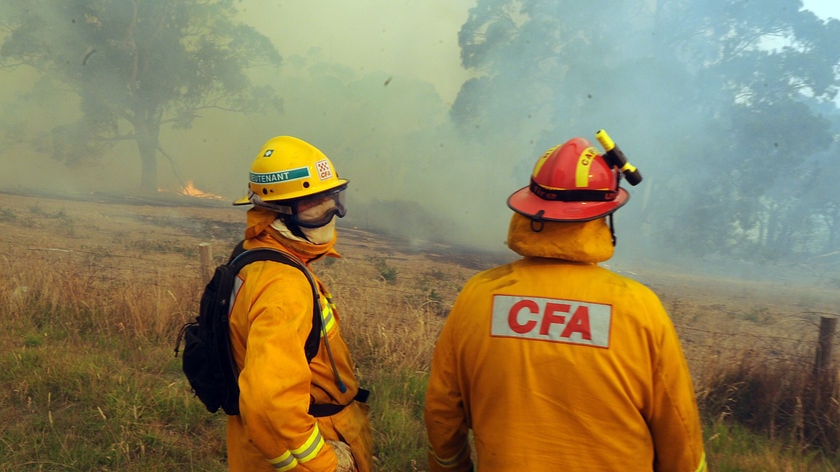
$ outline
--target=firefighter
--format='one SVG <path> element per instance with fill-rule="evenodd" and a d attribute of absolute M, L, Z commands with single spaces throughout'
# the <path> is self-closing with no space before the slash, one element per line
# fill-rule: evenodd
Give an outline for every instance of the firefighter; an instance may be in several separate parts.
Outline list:
<path fill-rule="evenodd" d="M 323 329 L 318 354 L 308 364 L 303 347 L 313 325 L 313 291 L 305 274 L 296 268 L 272 261 L 258 261 L 248 265 L 240 272 L 230 316 L 231 338 L 235 360 L 240 370 L 240 415 L 229 416 L 227 428 L 228 459 L 230 471 L 370 471 L 372 466 L 372 439 L 364 390 L 360 388 L 354 372 L 354 364 L 340 329 L 340 316 L 324 284 L 318 278 Z M 336 218 L 344 217 L 346 210 L 344 196 L 348 181 L 339 177 L 332 163 L 320 150 L 299 138 L 280 136 L 268 140 L 257 155 L 250 170 L 248 195 L 236 201 L 235 205 L 252 205 L 247 214 L 244 248 L 268 247 L 286 251 L 307 265 L 324 257 L 340 257 L 334 248 L 337 239 Z"/>
<path fill-rule="evenodd" d="M 574 138 L 539 157 L 528 185 L 512 194 L 506 203 L 513 210 L 506 245 L 523 258 L 475 275 L 462 287 L 436 343 L 425 402 L 425 420 L 430 448 L 430 471 L 472 471 L 474 459 L 482 472 L 513 471 L 705 471 L 706 467 L 700 420 L 689 370 L 674 328 L 658 297 L 648 287 L 597 265 L 614 255 L 613 213 L 627 202 L 630 194 L 620 186 L 620 167 L 611 164 L 584 138 Z"/>

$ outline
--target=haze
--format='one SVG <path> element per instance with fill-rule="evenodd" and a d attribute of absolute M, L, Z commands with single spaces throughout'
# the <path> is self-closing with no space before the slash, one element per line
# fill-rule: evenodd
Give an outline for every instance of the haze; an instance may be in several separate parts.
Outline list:
<path fill-rule="evenodd" d="M 758 91 L 731 95 L 728 100 L 756 113 L 741 122 L 737 113 L 723 115 L 718 84 L 749 81 L 748 61 L 714 69 L 716 83 L 698 79 L 717 59 L 713 50 L 730 38 L 700 35 L 686 40 L 658 23 L 670 3 L 646 1 L 605 12 L 600 3 L 566 2 L 577 23 L 550 33 L 528 27 L 534 17 L 513 10 L 524 4 L 540 4 L 534 10 L 563 19 L 557 2 L 510 2 L 496 15 L 508 19 L 476 28 L 484 39 L 499 31 L 500 44 L 480 44 L 468 69 L 464 65 L 459 37 L 475 5 L 486 7 L 489 2 L 364 0 L 357 2 L 297 0 L 240 4 L 239 19 L 270 39 L 284 60 L 280 66 L 261 65 L 247 72 L 255 84 L 273 88 L 283 103 L 254 115 L 206 110 L 186 129 L 162 128 L 161 145 L 169 157 L 159 156 L 158 185 L 163 192 L 177 192 L 187 181 L 230 202 L 245 193 L 248 167 L 260 145 L 271 136 L 286 134 L 305 138 L 329 155 L 342 176 L 350 179 L 348 224 L 385 230 L 414 239 L 419 246 L 438 241 L 502 252 L 510 213 L 505 202 L 509 193 L 527 184 L 532 165 L 544 149 L 578 135 L 594 142 L 594 132 L 604 127 L 646 178 L 638 187 L 628 187 L 632 200 L 616 217 L 618 240 L 616 263 L 632 266 L 653 257 L 679 261 L 700 245 L 709 248 L 690 255 L 712 265 L 726 258 L 753 264 L 778 262 L 772 256 L 822 258 L 829 273 L 836 270 L 840 223 L 834 206 L 810 214 L 808 234 L 772 239 L 774 209 L 793 200 L 804 206 L 820 196 L 793 189 L 780 175 L 763 176 L 769 198 L 793 192 L 776 202 L 745 187 L 736 194 L 716 194 L 717 172 L 744 183 L 743 168 L 724 170 L 747 148 L 749 143 L 722 145 L 734 135 L 775 136 L 770 130 L 808 124 L 792 113 L 787 122 L 774 121 L 781 112 L 803 105 L 802 115 L 826 120 L 826 137 L 803 129 L 802 138 L 815 145 L 807 149 L 779 134 L 777 151 L 836 168 L 840 121 L 835 100 L 839 82 L 837 56 L 821 55 L 833 69 L 833 78 L 814 71 L 814 80 L 792 73 L 789 82 L 801 99 L 756 98 Z M 3 138 L 0 147 L 0 190 L 74 194 L 133 192 L 137 188 L 140 166 L 135 145 L 116 141 L 102 157 L 68 167 L 50 157 L 49 130 L 80 115 L 79 100 L 73 91 L 42 79 L 32 67 L 8 65 L 0 70 Z M 603 54 L 572 55 L 559 46 L 582 38 L 585 31 L 598 31 Z M 785 28 L 764 30 L 761 49 L 803 48 Z M 716 218 L 733 198 L 739 202 L 737 212 L 754 211 L 754 228 L 745 217 L 702 220 L 705 207 Z M 683 241 L 704 230 L 704 225 L 741 225 L 720 241 L 708 235 L 689 245 Z M 665 34 L 685 41 L 670 62 L 660 62 Z M 805 1 L 825 21 L 838 15 L 836 3 Z M 62 25 L 72 19 L 43 11 L 43 21 Z M 785 175 L 812 171 L 814 166 L 790 166 Z M 792 15 L 800 1 L 778 1 Z M 820 57 L 809 57 L 801 68 L 809 69 Z M 68 62 L 87 59 L 83 48 Z M 690 92 L 682 88 L 687 80 L 697 80 Z M 821 188 L 798 181 L 796 189 Z M 681 239 L 667 250 L 661 242 Z M 751 258 L 747 248 L 764 248 Z M 738 79 L 718 79 L 726 72 Z"/>

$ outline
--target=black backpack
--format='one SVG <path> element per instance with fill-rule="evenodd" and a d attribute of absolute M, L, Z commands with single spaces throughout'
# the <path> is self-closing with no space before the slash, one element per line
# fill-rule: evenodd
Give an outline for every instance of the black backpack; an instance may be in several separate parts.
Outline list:
<path fill-rule="evenodd" d="M 228 262 L 217 267 L 212 278 L 207 284 L 201 298 L 199 313 L 195 320 L 185 324 L 179 332 L 175 349 L 176 358 L 183 339 L 182 367 L 195 395 L 203 402 L 209 412 L 214 413 L 221 407 L 227 415 L 239 415 L 238 369 L 234 360 L 230 340 L 229 315 L 232 292 L 237 275 L 243 267 L 255 261 L 266 260 L 278 262 L 296 267 L 304 273 L 312 286 L 313 306 L 313 328 L 308 336 L 304 348 L 308 362 L 318 353 L 322 322 L 321 318 L 318 288 L 309 271 L 298 259 L 282 251 L 269 248 L 260 248 L 244 250 L 240 241 Z"/>

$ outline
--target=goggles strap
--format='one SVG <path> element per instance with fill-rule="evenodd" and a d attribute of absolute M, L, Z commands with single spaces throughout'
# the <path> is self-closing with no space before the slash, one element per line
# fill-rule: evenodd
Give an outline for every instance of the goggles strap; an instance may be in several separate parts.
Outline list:
<path fill-rule="evenodd" d="M 292 212 L 292 208 L 286 205 L 282 205 L 262 200 L 260 196 L 253 192 L 249 190 L 249 199 L 252 204 L 259 207 L 284 215 L 290 215 Z"/>

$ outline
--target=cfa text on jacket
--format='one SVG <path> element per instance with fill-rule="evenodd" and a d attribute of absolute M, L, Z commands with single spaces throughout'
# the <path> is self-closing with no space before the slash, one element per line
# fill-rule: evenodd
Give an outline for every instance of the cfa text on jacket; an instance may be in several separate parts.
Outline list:
<path fill-rule="evenodd" d="M 612 313 L 612 307 L 608 305 L 578 301 L 508 295 L 494 295 L 493 302 L 491 336 L 510 337 L 579 344 L 608 348 Z"/>

